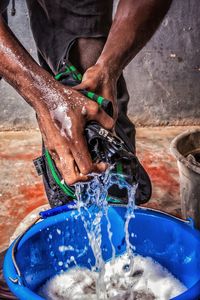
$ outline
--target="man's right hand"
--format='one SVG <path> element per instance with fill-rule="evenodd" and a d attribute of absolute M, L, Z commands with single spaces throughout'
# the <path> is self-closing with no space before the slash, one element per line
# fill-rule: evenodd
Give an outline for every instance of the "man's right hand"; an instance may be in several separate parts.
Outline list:
<path fill-rule="evenodd" d="M 65 86 L 58 82 L 48 73 L 40 67 L 23 47 L 5 23 L 0 15 L 0 75 L 13 86 L 30 105 L 35 109 L 37 116 L 40 129 L 46 146 L 50 152 L 59 170 L 67 184 L 72 184 L 79 181 L 88 180 L 88 174 L 95 172 L 100 172 L 105 170 L 106 167 L 104 163 L 94 164 L 91 159 L 84 136 L 84 129 L 87 122 L 93 120 L 98 122 L 107 129 L 111 129 L 114 125 L 113 119 L 108 116 L 103 110 L 99 108 L 98 104 L 81 95 L 79 92 Z"/>
<path fill-rule="evenodd" d="M 88 174 L 95 172 L 99 173 L 105 171 L 106 165 L 103 163 L 94 164 L 88 151 L 87 144 L 84 135 L 84 129 L 87 122 L 93 120 L 99 122 L 105 129 L 112 129 L 114 122 L 95 102 L 90 100 L 78 92 L 71 89 L 57 82 L 51 87 L 48 83 L 45 89 L 47 94 L 42 96 L 46 98 L 46 107 L 42 106 L 42 109 L 37 110 L 38 123 L 46 146 L 55 162 L 57 167 L 66 183 L 70 185 L 80 181 L 85 181 L 89 179 Z"/>

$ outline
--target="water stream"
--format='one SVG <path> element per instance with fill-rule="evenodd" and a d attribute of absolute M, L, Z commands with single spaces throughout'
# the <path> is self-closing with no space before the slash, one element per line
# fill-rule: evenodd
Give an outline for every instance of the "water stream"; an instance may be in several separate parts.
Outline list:
<path fill-rule="evenodd" d="M 129 240 L 129 233 L 128 228 L 130 220 L 134 217 L 135 200 L 135 196 L 136 186 L 130 186 L 125 179 L 121 176 L 112 172 L 112 168 L 110 168 L 104 173 L 106 174 L 100 176 L 96 175 L 89 183 L 81 184 L 77 184 L 76 189 L 76 196 L 78 200 L 78 209 L 80 216 L 82 220 L 92 249 L 94 254 L 95 260 L 95 266 L 91 269 L 94 271 L 98 271 L 98 276 L 96 280 L 96 289 L 97 299 L 107 299 L 106 286 L 104 278 L 105 274 L 105 263 L 102 254 L 101 245 L 102 241 L 101 226 L 101 221 L 103 217 L 106 217 L 107 223 L 107 229 L 109 241 L 112 251 L 111 262 L 114 262 L 115 256 L 115 248 L 112 241 L 112 234 L 110 221 L 108 215 L 108 211 L 109 207 L 107 199 L 109 189 L 114 183 L 118 183 L 119 188 L 127 188 L 128 192 L 128 196 L 130 200 L 128 203 L 126 216 L 125 231 L 125 238 L 127 247 L 127 251 L 129 259 L 129 267 L 132 268 L 133 262 L 132 246 Z M 95 208 L 95 217 L 91 223 L 90 218 L 86 217 L 88 215 L 88 209 L 92 203 Z M 116 277 L 119 275 L 115 273 Z"/>
<path fill-rule="evenodd" d="M 76 191 L 78 216 L 82 220 L 89 242 L 95 258 L 95 263 L 90 270 L 83 268 L 79 268 L 74 258 L 75 267 L 64 273 L 56 276 L 49 280 L 40 290 L 40 294 L 49 300 L 79 300 L 105 300 L 109 299 L 116 300 L 121 299 L 133 300 L 135 299 L 148 300 L 158 299 L 167 300 L 172 296 L 180 294 L 185 288 L 183 285 L 164 269 L 150 258 L 145 258 L 133 255 L 134 247 L 130 242 L 129 225 L 131 221 L 135 216 L 134 212 L 135 206 L 135 196 L 137 185 L 130 186 L 124 178 L 118 174 L 114 174 L 111 167 L 102 176 L 96 175 L 89 183 L 80 183 L 76 185 Z M 112 238 L 112 232 L 108 214 L 109 206 L 107 199 L 109 189 L 116 181 L 120 188 L 126 188 L 128 192 L 128 203 L 125 218 L 124 231 L 126 246 L 126 253 L 121 257 L 116 258 L 116 253 Z M 102 253 L 102 235 L 101 228 L 102 218 L 106 218 L 107 222 L 108 243 L 110 244 L 112 252 L 111 259 L 108 263 L 105 263 Z M 158 283 L 163 287 L 158 293 L 165 295 L 160 298 L 156 291 L 158 288 Z M 90 210 L 91 204 L 93 208 L 91 214 Z M 130 236 L 133 237 L 133 232 Z M 154 287 L 155 281 L 157 282 Z M 70 247 L 70 245 L 65 246 Z"/>

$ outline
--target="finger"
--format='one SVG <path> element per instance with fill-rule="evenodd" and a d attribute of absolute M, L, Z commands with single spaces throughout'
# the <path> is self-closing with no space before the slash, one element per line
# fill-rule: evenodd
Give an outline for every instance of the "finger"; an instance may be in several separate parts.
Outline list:
<path fill-rule="evenodd" d="M 88 121 L 92 121 L 92 120 L 96 121 L 102 125 L 105 129 L 111 130 L 114 126 L 114 119 L 109 116 L 103 109 L 101 109 L 97 103 L 89 101 L 86 105 L 87 115 L 87 117 Z"/>
<path fill-rule="evenodd" d="M 90 180 L 90 176 L 85 175 L 81 173 L 80 172 L 78 167 L 73 157 L 74 162 L 74 166 L 76 167 L 74 167 L 76 175 L 76 178 L 74 178 L 74 183 L 78 182 L 82 182 Z"/>
<path fill-rule="evenodd" d="M 83 82 L 77 85 L 72 87 L 74 90 L 81 90 L 88 89 L 89 88 L 89 84 L 88 86 L 87 82 Z"/>
<path fill-rule="evenodd" d="M 72 154 L 74 158 L 80 173 L 84 175 L 86 175 L 92 172 L 93 170 L 93 165 L 92 161 L 87 145 L 86 141 L 83 135 L 84 134 L 77 133 L 76 135 L 74 132 L 73 137 L 74 137 L 72 142 L 71 143 L 70 148 L 72 152 Z"/>
<path fill-rule="evenodd" d="M 90 155 L 88 149 L 86 141 L 83 135 L 81 137 L 80 135 L 75 138 L 75 143 L 71 148 L 72 153 L 80 172 L 80 174 L 87 175 L 93 173 L 100 173 L 105 172 L 108 166 L 107 164 L 103 162 L 97 163 L 93 163 Z"/>
<path fill-rule="evenodd" d="M 89 180 L 88 176 L 81 174 L 80 174 L 73 157 L 71 154 L 60 154 L 60 157 L 58 153 L 57 152 L 55 156 L 55 150 L 54 152 L 50 154 L 53 155 L 53 158 L 58 169 L 61 174 L 62 177 L 67 185 L 71 185 L 77 182 L 87 181 Z M 65 156 L 63 159 L 63 155 L 65 155 Z"/>
<path fill-rule="evenodd" d="M 108 167 L 108 164 L 103 162 L 99 162 L 101 163 L 95 163 L 94 166 L 94 171 L 93 172 L 97 173 L 101 173 L 105 172 Z"/>

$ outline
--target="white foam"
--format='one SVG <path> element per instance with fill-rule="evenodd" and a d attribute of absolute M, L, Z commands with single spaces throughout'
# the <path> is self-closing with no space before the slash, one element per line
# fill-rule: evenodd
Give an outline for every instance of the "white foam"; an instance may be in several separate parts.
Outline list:
<path fill-rule="evenodd" d="M 61 125 L 61 130 L 60 128 L 61 135 L 67 138 L 72 138 L 72 130 L 71 132 L 72 125 L 71 118 L 67 115 L 67 111 L 68 111 L 67 105 L 63 104 L 58 106 L 57 107 L 57 108 L 51 111 L 51 114 L 54 119 L 58 121 Z"/>
<path fill-rule="evenodd" d="M 82 115 L 86 115 L 87 114 L 87 110 L 86 110 L 85 106 L 83 106 L 81 112 Z"/>
<path fill-rule="evenodd" d="M 68 246 L 63 245 L 59 246 L 59 251 L 62 252 L 71 250 L 75 250 L 74 249 L 73 247 L 69 245 L 69 246 Z"/>
<path fill-rule="evenodd" d="M 85 269 L 76 267 L 68 271 L 56 276 L 51 279 L 41 288 L 39 292 L 41 296 L 48 300 L 79 300 L 77 299 L 86 300 L 109 299 L 137 299 L 146 300 L 150 299 L 163 300 L 168 300 L 184 292 L 186 288 L 183 284 L 159 264 L 150 258 L 145 258 L 139 255 L 135 256 L 133 268 L 129 269 L 129 259 L 128 254 L 124 254 L 124 255 L 112 261 L 105 264 L 104 281 L 105 290 L 101 293 L 99 298 L 97 298 L 96 291 L 96 282 L 98 279 L 98 273 Z"/>

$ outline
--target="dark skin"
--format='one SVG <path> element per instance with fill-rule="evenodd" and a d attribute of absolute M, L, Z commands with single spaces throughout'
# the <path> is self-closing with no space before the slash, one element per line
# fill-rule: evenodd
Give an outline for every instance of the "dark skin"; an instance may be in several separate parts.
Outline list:
<path fill-rule="evenodd" d="M 84 74 L 82 83 L 73 89 L 64 86 L 57 81 L 37 64 L 19 42 L 4 22 L 2 16 L 0 20 L 0 75 L 14 87 L 33 108 L 36 112 L 39 126 L 46 146 L 49 150 L 55 161 L 58 168 L 67 184 L 72 184 L 78 181 L 84 181 L 89 179 L 88 174 L 92 172 L 101 172 L 106 169 L 106 165 L 102 163 L 94 164 L 91 159 L 83 134 L 86 123 L 91 120 L 97 121 L 105 128 L 111 130 L 117 117 L 116 88 L 116 83 L 124 68 L 135 56 L 151 37 L 157 28 L 169 8 L 171 0 L 120 0 L 118 6 L 116 14 L 107 40 L 103 39 L 78 39 L 74 45 L 70 54 L 70 59 L 80 70 Z M 97 104 L 81 95 L 78 90 L 83 88 L 87 89 L 97 93 L 112 101 L 114 109 L 114 119 L 110 118 L 104 111 L 99 108 Z"/>

